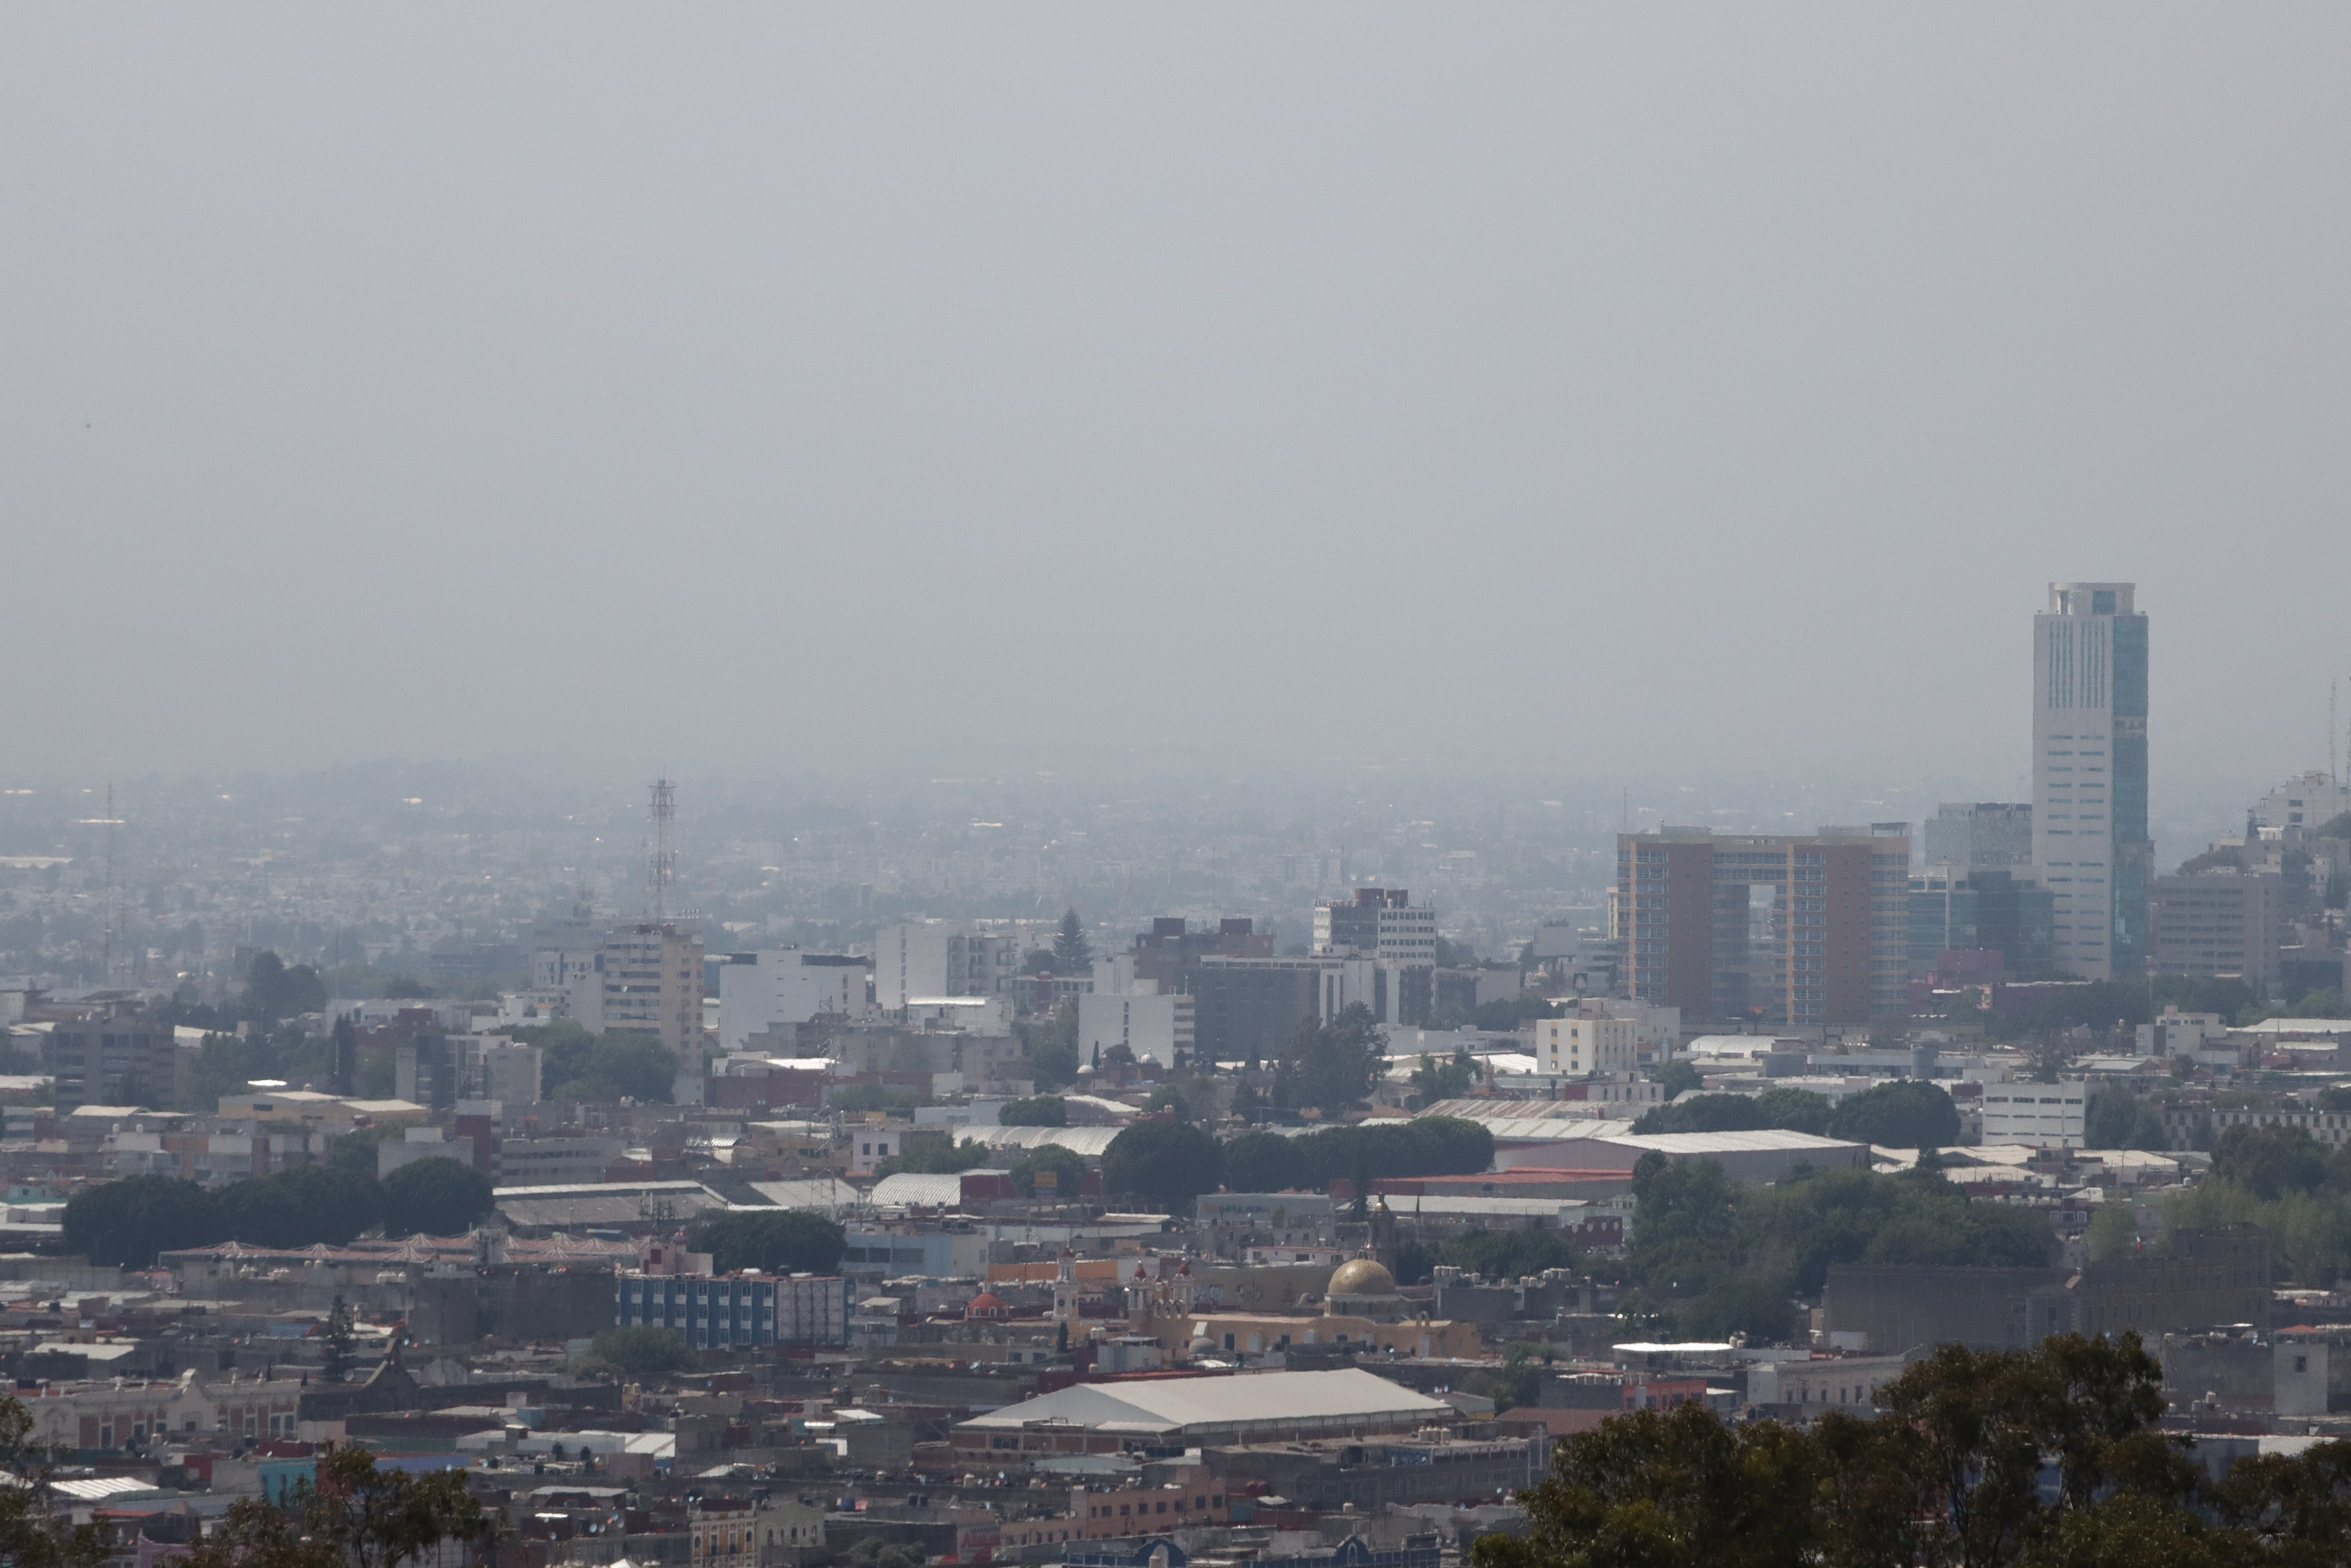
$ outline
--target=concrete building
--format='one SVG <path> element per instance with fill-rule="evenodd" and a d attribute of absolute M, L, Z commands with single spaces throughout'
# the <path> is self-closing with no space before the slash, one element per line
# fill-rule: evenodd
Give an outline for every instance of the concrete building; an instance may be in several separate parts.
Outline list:
<path fill-rule="evenodd" d="M 723 1053 L 745 1051 L 750 1037 L 774 1025 L 809 1023 L 821 1016 L 858 1018 L 867 1014 L 871 960 L 850 955 L 812 953 L 789 949 L 729 954 L 718 964 L 718 1046 Z"/>
<path fill-rule="evenodd" d="M 2147 905 L 2153 858 L 2147 826 L 2148 622 L 2135 608 L 2135 586 L 2126 582 L 2073 582 L 2050 585 L 2048 611 L 2035 617 L 2032 742 L 2034 879 L 2053 895 L 2053 944 L 2057 969 L 2095 980 L 2143 974 L 2150 946 Z"/>
<path fill-rule="evenodd" d="M 2253 809 L 2257 827 L 2281 832 L 2290 828 L 2318 829 L 2351 809 L 2351 787 L 2322 772 L 2308 772 L 2271 790 Z"/>
<path fill-rule="evenodd" d="M 1577 1017 L 1533 1020 L 1534 1052 L 1541 1071 L 1573 1077 L 1594 1077 L 1633 1072 L 1638 1065 L 1637 1024 L 1630 1018 Z"/>
<path fill-rule="evenodd" d="M 462 1100 L 496 1101 L 510 1111 L 541 1103 L 544 1056 L 540 1048 L 517 1044 L 501 1036 L 436 1035 L 419 1036 L 402 1042 L 395 1050 L 395 1097 L 431 1109 L 448 1109 Z"/>
<path fill-rule="evenodd" d="M 1374 959 L 1397 978 L 1384 1010 L 1374 1009 L 1382 1020 L 1417 1025 L 1426 1024 L 1434 1003 L 1437 927 L 1434 909 L 1411 905 L 1407 889 L 1360 888 L 1352 900 L 1325 900 L 1315 906 L 1312 945 L 1315 955 Z"/>
<path fill-rule="evenodd" d="M 1191 1061 L 1196 1042 L 1195 998 L 1192 995 L 1119 994 L 1090 994 L 1078 997 L 1078 1048 L 1081 1061 L 1093 1061 L 1095 1051 L 1107 1052 L 1117 1045 L 1125 1044 L 1136 1060 L 1171 1068 Z"/>
<path fill-rule="evenodd" d="M 1907 926 L 1910 969 L 1914 975 L 1932 973 L 1943 953 L 1989 950 L 1999 953 L 2007 976 L 2017 977 L 2047 974 L 2054 966 L 2053 895 L 2027 877 L 2018 877 L 2002 869 L 1970 872 L 1930 862 L 1923 873 L 1910 878 Z"/>
<path fill-rule="evenodd" d="M 690 1071 L 698 1071 L 702 1033 L 703 954 L 700 937 L 673 924 L 638 923 L 619 927 L 606 936 L 600 953 L 601 1029 L 639 1030 L 658 1035 L 663 1047 L 677 1054 Z"/>
<path fill-rule="evenodd" d="M 2175 1232 L 2169 1255 L 2134 1253 L 2086 1264 L 2079 1270 L 1836 1263 L 1829 1268 L 1823 1308 L 1832 1343 L 1855 1343 L 1863 1350 L 1892 1354 L 1953 1342 L 1979 1348 L 2029 1348 L 2053 1333 L 2115 1333 L 2132 1328 L 2147 1337 L 2236 1323 L 2267 1331 L 2272 1296 L 2268 1240 L 2255 1226 L 2242 1225 Z"/>
<path fill-rule="evenodd" d="M 1204 1060 L 1255 1061 L 1269 1058 L 1286 1043 L 1302 1022 L 1327 1022 L 1348 1006 L 1361 1004 L 1370 1010 L 1375 1022 L 1413 1023 L 1405 1013 L 1416 975 L 1424 988 L 1434 969 L 1336 954 L 1243 959 L 1212 953 L 1179 973 L 1178 989 L 1194 998 L 1195 1038 Z"/>
<path fill-rule="evenodd" d="M 140 1008 L 126 1004 L 110 1004 L 83 1019 L 55 1023 L 48 1037 L 49 1067 L 54 1075 L 55 1105 L 59 1115 L 67 1115 L 84 1104 L 141 1105 L 167 1110 L 173 1105 L 177 1089 L 179 1054 L 172 1028 L 152 1020 Z"/>
<path fill-rule="evenodd" d="M 969 922 L 932 921 L 885 925 L 877 932 L 873 972 L 874 1006 L 884 1011 L 899 1011 L 915 998 L 992 995 L 1008 989 L 1018 977 L 1020 956 L 1017 936 L 984 934 Z"/>
<path fill-rule="evenodd" d="M 2149 896 L 2155 966 L 2158 974 L 2238 977 L 2262 997 L 2273 995 L 2278 982 L 2279 950 L 2283 929 L 2283 883 L 2279 877 L 2222 871 L 2153 878 Z"/>
<path fill-rule="evenodd" d="M 618 1275 L 616 1322 L 622 1325 L 649 1325 L 674 1329 L 697 1349 L 741 1348 L 760 1345 L 840 1345 L 847 1343 L 850 1304 L 850 1281 L 841 1276 L 776 1276 L 749 1272 L 722 1276 L 669 1275 L 628 1271 Z"/>
<path fill-rule="evenodd" d="M 1718 835 L 1704 828 L 1671 827 L 1618 837 L 1618 894 L 1626 940 L 1626 984 L 1635 1000 L 1678 1008 L 1685 1017 L 1739 1019 L 1765 1024 L 1853 1024 L 1907 1009 L 1909 843 L 1907 823 L 1878 823 L 1868 829 L 1827 828 L 1813 836 Z"/>
<path fill-rule="evenodd" d="M 2029 876 L 2032 862 L 2032 806 L 2021 803 L 1978 802 L 1939 804 L 1936 815 L 1924 824 L 1923 858 L 1928 867 L 1947 866 L 1961 878 L 1976 871 L 2005 871 L 2018 876 Z"/>
<path fill-rule="evenodd" d="M 2088 1088 L 2082 1080 L 2068 1080 L 2054 1083 L 1991 1083 L 1982 1086 L 1982 1142 L 1987 1145 L 2017 1144 L 2045 1147 L 2079 1147 L 2084 1142 Z"/>

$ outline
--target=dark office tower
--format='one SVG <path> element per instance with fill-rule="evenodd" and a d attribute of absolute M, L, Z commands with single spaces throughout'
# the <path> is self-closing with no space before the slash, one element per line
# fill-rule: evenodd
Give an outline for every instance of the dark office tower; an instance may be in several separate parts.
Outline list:
<path fill-rule="evenodd" d="M 1776 1025 L 1855 1024 L 1907 1009 L 1909 839 L 1907 823 L 1883 823 L 1865 828 L 1826 828 L 1813 836 L 1717 835 L 1703 828 L 1670 828 L 1618 837 L 1618 923 L 1625 951 L 1630 995 L 1637 1000 L 1681 1008 L 1685 1020 L 1716 1019 Z"/>
<path fill-rule="evenodd" d="M 2049 610 L 2034 622 L 2033 858 L 2037 879 L 2053 896 L 2053 956 L 2056 968 L 2093 979 L 2143 977 L 2148 959 L 2147 899 L 2153 852 L 2147 831 L 2147 752 L 2148 641 L 2147 618 L 2135 611 L 2133 584 L 2085 582 L 2051 584 Z"/>

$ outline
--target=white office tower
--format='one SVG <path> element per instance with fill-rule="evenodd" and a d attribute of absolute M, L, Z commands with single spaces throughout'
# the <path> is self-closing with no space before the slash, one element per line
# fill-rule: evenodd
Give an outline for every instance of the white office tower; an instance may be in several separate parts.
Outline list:
<path fill-rule="evenodd" d="M 2032 837 L 2034 874 L 2053 898 L 2053 960 L 2059 970 L 2091 979 L 2138 977 L 2146 969 L 2147 888 L 2152 855 L 2147 827 L 2147 621 L 2135 610 L 2132 583 L 2053 583 L 2048 611 L 2035 617 Z"/>
<path fill-rule="evenodd" d="M 824 1015 L 860 1019 L 868 1013 L 868 960 L 861 956 L 784 949 L 731 954 L 718 969 L 719 988 L 717 1032 L 720 1051 L 730 1053 L 745 1050 L 749 1038 L 772 1025 L 809 1023 Z"/>
<path fill-rule="evenodd" d="M 883 926 L 876 934 L 873 972 L 875 1005 L 884 1011 L 899 1011 L 914 999 L 991 995 L 1007 989 L 1019 970 L 1019 947 L 1015 936 L 983 935 L 972 922 L 927 921 Z"/>

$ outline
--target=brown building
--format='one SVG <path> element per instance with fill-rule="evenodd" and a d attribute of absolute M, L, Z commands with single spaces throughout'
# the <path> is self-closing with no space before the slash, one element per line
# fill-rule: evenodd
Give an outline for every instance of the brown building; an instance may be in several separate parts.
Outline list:
<path fill-rule="evenodd" d="M 1803 836 L 1717 835 L 1708 829 L 1670 827 L 1618 837 L 1618 935 L 1625 944 L 1628 988 L 1637 1001 L 1681 1008 L 1684 1018 L 1740 1019 L 1764 1024 L 1850 1024 L 1906 1009 L 1909 843 L 1907 823 L 1881 823 Z"/>

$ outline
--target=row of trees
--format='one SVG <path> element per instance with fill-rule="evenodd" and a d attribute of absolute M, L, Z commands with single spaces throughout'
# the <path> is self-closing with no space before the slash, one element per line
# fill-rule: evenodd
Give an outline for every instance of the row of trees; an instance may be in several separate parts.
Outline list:
<path fill-rule="evenodd" d="M 2320 1443 L 2297 1455 L 2242 1458 L 2214 1480 L 2182 1440 L 2162 1432 L 2161 1370 L 2133 1333 L 2114 1340 L 2058 1335 L 2030 1352 L 1976 1351 L 1948 1344 L 1876 1391 L 1875 1420 L 1830 1408 L 1802 1428 L 1771 1420 L 1733 1427 L 1698 1403 L 1620 1416 L 1559 1445 L 1552 1476 L 1523 1496 L 1533 1526 L 1525 1539 L 1487 1534 L 1471 1548 L 1472 1568 L 2223 1568 L 2239 1563 L 2318 1568 L 2351 1559 L 2351 1443 Z"/>
<path fill-rule="evenodd" d="M 1926 1160 L 1914 1171 L 1886 1176 L 1858 1169 L 1796 1170 L 1771 1186 L 1745 1186 L 1730 1182 L 1715 1161 L 1671 1161 L 1655 1151 L 1642 1156 L 1634 1172 L 1635 1218 L 1624 1274 L 1636 1288 L 1625 1301 L 1626 1314 L 1689 1338 L 1722 1338 L 1738 1332 L 1765 1341 L 1789 1338 L 1795 1297 L 1818 1297 L 1832 1262 L 2042 1266 L 2053 1261 L 2058 1245 L 2046 1222 L 2028 1210 L 1971 1201 Z"/>
<path fill-rule="evenodd" d="M 1179 1113 L 1133 1123 L 1113 1139 L 1101 1159 L 1103 1191 L 1174 1209 L 1187 1207 L 1199 1194 L 1224 1186 L 1247 1192 L 1327 1188 L 1333 1178 L 1353 1178 L 1359 1191 L 1367 1190 L 1372 1177 L 1471 1173 L 1488 1168 L 1493 1155 L 1492 1134 L 1481 1124 L 1454 1118 L 1430 1117 L 1328 1128 L 1293 1137 L 1265 1132 L 1251 1132 L 1223 1142 Z M 881 1167 L 885 1175 L 905 1170 L 944 1175 L 976 1169 L 1008 1156 L 972 1139 L 951 1145 L 940 1139 L 915 1143 Z M 1084 1177 L 1084 1162 L 1071 1150 L 1048 1145 L 1009 1156 L 1010 1172 L 1024 1192 L 1034 1192 L 1039 1171 L 1055 1172 L 1054 1191 L 1074 1193 Z"/>
<path fill-rule="evenodd" d="M 2239 1125 L 2227 1129 L 2214 1145 L 2211 1177 L 2168 1201 L 2163 1214 L 2168 1228 L 2242 1223 L 2259 1225 L 2269 1236 L 2273 1263 L 2283 1282 L 2325 1289 L 2351 1275 L 2351 1150 L 2328 1150 L 2299 1127 Z"/>
<path fill-rule="evenodd" d="M 1642 1134 L 1778 1128 L 1899 1148 L 1928 1148 L 1952 1145 L 1959 1141 L 1961 1118 L 1949 1093 L 1938 1084 L 1922 1080 L 1899 1080 L 1877 1085 L 1832 1104 L 1825 1096 L 1794 1087 L 1771 1089 L 1754 1096 L 1724 1093 L 1693 1095 L 1650 1110 L 1635 1122 L 1634 1131 Z"/>
<path fill-rule="evenodd" d="M 379 1226 L 387 1236 L 462 1233 L 486 1217 L 494 1207 L 489 1176 L 455 1159 L 436 1157 L 408 1164 L 383 1179 L 338 1165 L 300 1166 L 208 1189 L 181 1178 L 144 1174 L 84 1188 L 67 1201 L 62 1238 L 68 1249 L 85 1253 L 93 1263 L 133 1267 L 151 1266 L 161 1249 L 206 1246 L 232 1239 L 271 1249 L 343 1244 Z"/>

